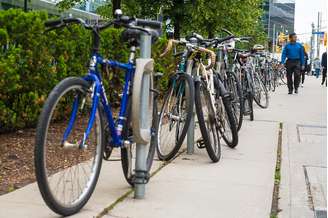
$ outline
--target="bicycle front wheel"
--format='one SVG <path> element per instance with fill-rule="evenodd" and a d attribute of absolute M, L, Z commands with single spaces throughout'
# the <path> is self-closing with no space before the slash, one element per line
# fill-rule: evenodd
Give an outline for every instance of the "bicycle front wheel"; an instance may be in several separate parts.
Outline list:
<path fill-rule="evenodd" d="M 197 81 L 195 85 L 195 101 L 196 113 L 198 118 L 200 129 L 205 147 L 210 158 L 214 162 L 219 162 L 221 155 L 221 149 L 219 131 L 219 127 L 214 110 L 211 98 L 210 93 L 207 89 L 205 82 L 201 82 Z"/>
<path fill-rule="evenodd" d="M 190 122 L 192 117 L 193 109 L 194 88 L 192 79 L 189 75 L 185 74 L 177 74 L 171 79 L 169 88 L 164 99 L 164 102 L 159 115 L 159 120 L 157 130 L 158 140 L 157 153 L 160 160 L 168 161 L 174 157 L 179 150 L 184 140 L 187 133 Z"/>
<path fill-rule="evenodd" d="M 99 107 L 93 114 L 91 113 L 92 99 L 92 86 L 82 78 L 70 77 L 60 82 L 53 90 L 46 101 L 39 119 L 36 134 L 35 157 L 35 170 L 37 182 L 42 196 L 47 205 L 55 212 L 61 215 L 66 216 L 71 215 L 79 211 L 87 202 L 93 192 L 99 176 L 102 160 L 103 144 L 103 124 Z M 93 115 L 96 117 L 90 131 L 89 137 L 85 140 L 84 133 L 88 125 L 89 117 Z"/>

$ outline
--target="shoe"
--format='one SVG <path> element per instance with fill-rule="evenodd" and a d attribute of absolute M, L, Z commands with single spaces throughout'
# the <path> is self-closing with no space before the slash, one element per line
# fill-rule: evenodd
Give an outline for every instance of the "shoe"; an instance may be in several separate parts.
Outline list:
<path fill-rule="evenodd" d="M 290 91 L 289 90 L 288 94 L 292 94 L 294 92 Z"/>
<path fill-rule="evenodd" d="M 295 88 L 295 94 L 299 93 L 298 92 L 297 88 L 296 90 Z"/>

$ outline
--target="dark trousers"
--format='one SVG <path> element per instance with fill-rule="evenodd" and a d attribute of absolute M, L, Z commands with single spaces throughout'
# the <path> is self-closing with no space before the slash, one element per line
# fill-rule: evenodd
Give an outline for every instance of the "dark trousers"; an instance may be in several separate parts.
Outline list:
<path fill-rule="evenodd" d="M 305 78 L 305 76 L 306 70 L 301 70 L 301 83 L 304 84 Z"/>
<path fill-rule="evenodd" d="M 327 68 L 323 68 L 322 75 L 322 81 L 321 85 L 322 85 L 326 82 L 326 87 L 327 85 L 327 79 L 326 81 L 327 76 Z"/>
<path fill-rule="evenodd" d="M 299 86 L 300 80 L 301 68 L 300 61 L 298 60 L 287 60 L 286 64 L 287 74 L 287 83 L 288 89 L 289 91 L 293 91 L 293 89 L 297 90 Z"/>

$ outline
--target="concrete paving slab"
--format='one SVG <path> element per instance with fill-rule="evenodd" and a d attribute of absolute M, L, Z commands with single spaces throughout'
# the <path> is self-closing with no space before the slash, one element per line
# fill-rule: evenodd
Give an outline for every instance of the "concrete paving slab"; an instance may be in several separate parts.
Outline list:
<path fill-rule="evenodd" d="M 305 87 L 301 89 L 298 95 L 287 96 L 279 89 L 277 95 L 273 96 L 276 101 L 280 101 L 280 105 L 272 105 L 277 110 L 272 110 L 272 117 L 279 117 L 284 124 L 282 150 L 282 157 L 281 178 L 279 207 L 282 211 L 278 214 L 280 218 L 307 218 L 316 217 L 313 208 L 312 198 L 307 187 L 306 176 L 304 172 L 304 167 L 313 166 L 327 167 L 327 131 L 326 126 L 327 112 L 327 92 L 325 87 L 320 86 L 318 80 L 312 77 L 307 77 Z M 327 178 L 324 170 L 317 171 L 311 168 L 310 176 L 309 180 L 314 180 L 319 187 L 326 186 Z M 291 112 L 287 113 L 288 107 Z M 320 181 L 317 177 L 321 178 Z"/>
<path fill-rule="evenodd" d="M 149 184 L 146 198 L 142 201 L 138 200 L 134 200 L 131 195 L 126 200 L 116 206 L 106 217 L 131 217 L 135 218 L 160 217 L 216 217 L 227 217 L 231 218 L 248 217 L 269 217 L 271 206 L 277 137 L 278 125 L 273 122 L 258 122 L 255 126 L 254 122 L 249 122 L 245 121 L 245 128 L 240 135 L 241 143 L 235 149 L 231 149 L 224 146 L 222 160 L 218 163 L 211 163 L 205 151 L 196 149 L 194 155 L 188 155 L 184 154 L 160 171 Z"/>
<path fill-rule="evenodd" d="M 127 183 L 124 178 L 120 161 L 110 161 L 108 162 L 104 161 L 103 164 L 98 182 L 95 191 L 86 205 L 80 212 L 72 217 L 76 218 L 93 217 L 103 210 L 109 204 L 113 202 L 130 189 L 130 187 Z M 54 218 L 59 216 L 51 211 L 46 205 L 41 197 L 36 182 L 25 187 L 8 194 L 0 196 L 0 217 L 5 218 L 9 217 L 14 218 Z M 156 170 L 162 163 L 155 160 L 153 170 Z M 118 160 L 118 156 L 114 155 L 112 159 Z"/>

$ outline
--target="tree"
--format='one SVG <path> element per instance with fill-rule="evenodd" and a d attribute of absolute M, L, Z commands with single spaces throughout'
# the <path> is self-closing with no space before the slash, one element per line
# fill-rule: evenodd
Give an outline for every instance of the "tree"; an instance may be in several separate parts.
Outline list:
<path fill-rule="evenodd" d="M 131 16 L 135 16 L 143 18 L 155 18 L 160 8 L 162 8 L 164 19 L 170 18 L 173 24 L 175 31 L 175 38 L 180 38 L 180 35 L 185 35 L 193 31 L 203 34 L 208 37 L 211 38 L 221 33 L 221 29 L 225 28 L 231 31 L 237 35 L 245 35 L 254 37 L 253 42 L 259 42 L 263 43 L 266 39 L 263 30 L 262 24 L 260 20 L 262 12 L 262 0 L 225 0 L 223 1 L 193 0 L 116 0 L 114 1 L 108 1 L 107 5 L 98 8 L 97 12 L 105 17 L 109 17 L 110 11 L 114 12 L 116 8 L 121 7 L 124 14 Z M 86 0 L 63 0 L 60 4 L 61 7 L 72 7 L 74 4 L 82 2 Z"/>

